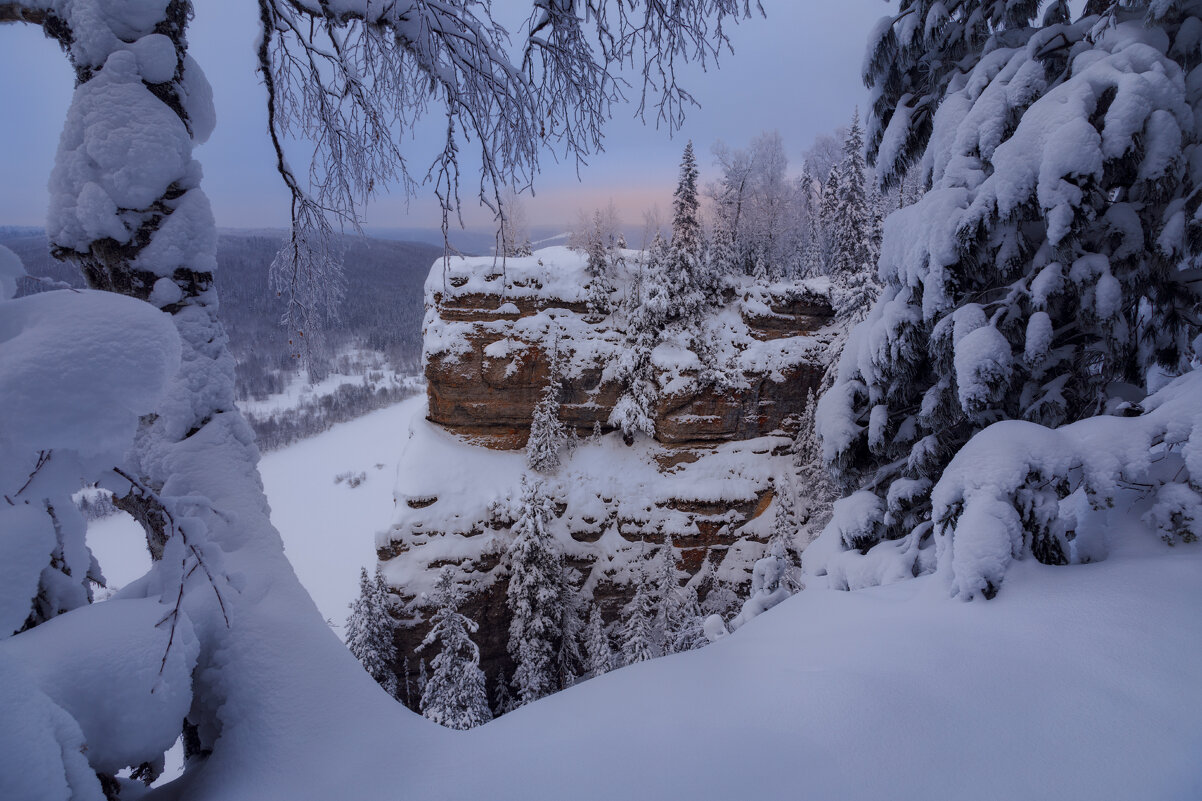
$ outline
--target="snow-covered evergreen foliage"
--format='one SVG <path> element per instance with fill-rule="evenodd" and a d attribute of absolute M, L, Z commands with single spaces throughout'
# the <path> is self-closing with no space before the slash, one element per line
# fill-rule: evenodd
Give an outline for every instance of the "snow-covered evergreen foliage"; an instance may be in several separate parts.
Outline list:
<path fill-rule="evenodd" d="M 800 564 L 798 556 L 799 549 L 797 543 L 801 528 L 801 520 L 797 511 L 795 497 L 797 490 L 791 481 L 785 479 L 777 483 L 775 499 L 775 514 L 772 533 L 768 545 L 768 554 L 783 561 L 782 583 L 791 594 L 799 591 L 802 587 L 800 580 Z"/>
<path fill-rule="evenodd" d="M 512 682 L 521 704 L 529 703 L 559 689 L 555 661 L 563 624 L 563 565 L 561 551 L 548 527 L 555 513 L 552 500 L 539 482 L 523 477 L 518 518 L 513 527 L 514 536 L 506 555 L 510 573 L 507 594 L 507 604 L 512 616 L 509 632 L 508 650 L 516 665 Z"/>
<path fill-rule="evenodd" d="M 645 562 L 639 566 L 634 595 L 623 611 L 623 629 L 621 639 L 621 659 L 624 666 L 652 659 L 662 654 L 657 647 L 656 623 L 659 612 L 656 595 L 655 578 Z"/>
<path fill-rule="evenodd" d="M 701 610 L 695 585 L 691 582 L 680 591 L 681 595 L 674 624 L 671 630 L 667 632 L 666 651 L 674 653 L 697 649 L 708 643 L 704 628 L 705 616 Z"/>
<path fill-rule="evenodd" d="M 652 352 L 659 343 L 671 309 L 669 292 L 665 282 L 665 268 L 668 258 L 667 246 L 662 237 L 657 233 L 640 268 L 625 306 L 626 312 L 625 328 L 627 347 L 618 360 L 614 369 L 624 388 L 610 415 L 609 424 L 620 431 L 628 445 L 637 434 L 655 437 L 655 409 L 660 393 L 651 359 Z"/>
<path fill-rule="evenodd" d="M 808 392 L 805 409 L 793 444 L 793 459 L 797 474 L 797 487 L 803 488 L 798 495 L 803 508 L 796 511 L 803 536 L 798 545 L 803 547 L 820 532 L 830 519 L 832 504 L 837 494 L 824 459 L 816 421 L 817 399 L 812 389 Z"/>
<path fill-rule="evenodd" d="M 581 582 L 579 572 L 573 568 L 565 568 L 562 582 L 561 617 L 558 648 L 556 654 L 556 666 L 560 688 L 565 689 L 573 684 L 584 669 L 585 656 L 582 650 L 582 639 L 585 629 L 582 598 L 576 586 Z"/>
<path fill-rule="evenodd" d="M 559 417 L 561 384 L 560 368 L 557 350 L 553 350 L 548 371 L 548 382 L 542 391 L 542 395 L 533 412 L 529 436 L 526 448 L 527 463 L 530 468 L 543 473 L 552 473 L 560 466 L 560 452 L 567 440 L 567 432 Z"/>
<path fill-rule="evenodd" d="M 676 554 L 671 535 L 666 535 L 656 554 L 653 577 L 657 608 L 653 630 L 657 648 L 660 653 L 672 653 L 673 634 L 681 628 L 682 620 L 682 601 L 676 567 Z"/>
<path fill-rule="evenodd" d="M 786 599 L 792 593 L 787 576 L 790 566 L 784 550 L 783 543 L 778 540 L 770 544 L 770 549 L 766 556 L 756 561 L 753 570 L 751 589 L 748 599 L 744 602 L 738 615 L 729 622 L 730 629 L 734 630 Z"/>
<path fill-rule="evenodd" d="M 1054 427 L 1135 402 L 1161 371 L 1188 371 L 1198 325 L 1195 274 L 1200 183 L 1195 118 L 1202 96 L 1187 75 L 1199 63 L 1198 3 L 1089 4 L 1080 20 L 1069 22 L 1067 4 L 1055 3 L 1040 23 L 1033 2 L 969 2 L 950 9 L 938 2 L 902 0 L 900 15 L 883 19 L 869 47 L 865 74 L 875 96 L 868 145 L 887 184 L 919 160 L 930 192 L 887 219 L 879 270 L 885 286 L 868 319 L 854 331 L 841 358 L 835 385 L 818 403 L 824 450 L 845 489 L 868 485 L 873 498 L 842 504 L 826 534 L 864 551 L 881 539 L 905 538 L 915 546 L 932 531 L 968 530 L 948 525 L 931 506 L 931 486 L 971 435 L 1000 420 L 1023 420 Z M 1071 559 L 1064 545 L 1038 536 L 1013 547 L 1051 564 Z M 964 597 L 996 588 L 997 570 L 986 579 L 957 581 Z M 1041 491 L 1059 497 L 1072 487 L 1054 481 Z M 912 562 L 922 549 L 906 546 Z"/>
<path fill-rule="evenodd" d="M 351 603 L 351 611 L 346 624 L 346 641 L 348 649 L 360 662 L 368 673 L 393 697 L 397 697 L 398 689 L 394 663 L 397 657 L 393 631 L 394 623 L 389 611 L 388 591 L 380 568 L 377 564 L 374 576 L 368 574 L 365 567 L 361 569 L 359 597 Z"/>
<path fill-rule="evenodd" d="M 520 706 L 520 705 L 514 697 L 510 688 L 510 682 L 506 677 L 503 670 L 498 672 L 495 684 L 494 701 L 493 709 L 496 716 L 507 714 Z"/>
<path fill-rule="evenodd" d="M 610 671 L 615 667 L 613 650 L 598 605 L 592 604 L 590 609 L 584 637 L 585 663 L 586 673 L 590 676 L 598 676 Z"/>
<path fill-rule="evenodd" d="M 1093 510 L 1113 508 L 1123 500 L 1145 503 L 1144 524 L 1169 545 L 1197 542 L 1202 532 L 1202 373 L 1196 370 L 1178 378 L 1144 401 L 1144 414 L 1132 418 L 1098 415 L 1053 429 L 1024 421 L 1002 421 L 975 435 L 952 459 L 932 492 L 938 567 L 949 578 L 951 594 L 967 599 L 995 596 L 1012 561 L 1030 554 L 1045 564 L 1092 561 L 1106 556 L 1106 544 L 1096 532 L 1092 537 L 1077 532 L 1088 529 L 1086 517 Z"/>
<path fill-rule="evenodd" d="M 730 584 L 717 575 L 713 565 L 707 559 L 695 580 L 699 596 L 704 590 L 704 599 L 701 604 L 701 612 L 706 617 L 714 615 L 725 619 L 735 614 L 741 604 L 738 594 Z"/>
<path fill-rule="evenodd" d="M 698 171 L 691 141 L 686 144 L 682 158 L 679 181 L 673 195 L 673 215 L 671 229 L 671 240 L 665 259 L 658 263 L 663 287 L 667 290 L 665 319 L 694 322 L 704 307 L 705 293 L 703 289 L 705 266 L 700 214 L 700 202 L 697 183 Z"/>
<path fill-rule="evenodd" d="M 838 179 L 833 191 L 833 206 L 830 210 L 830 217 L 823 221 L 828 226 L 831 245 L 829 272 L 832 278 L 832 302 L 838 319 L 855 323 L 864 317 L 877 293 L 874 276 L 879 246 L 880 210 L 879 197 L 867 188 L 866 169 L 863 154 L 863 139 L 857 110 L 843 145 L 843 158 L 838 171 Z"/>
<path fill-rule="evenodd" d="M 477 631 L 478 624 L 458 611 L 463 601 L 463 593 L 456 583 L 454 571 L 448 564 L 440 572 L 433 600 L 438 608 L 431 618 L 431 628 L 417 650 L 433 645 L 440 650 L 430 663 L 433 671 L 424 689 L 420 704 L 422 714 L 435 722 L 452 729 L 465 730 L 488 721 L 492 716 L 488 703 L 484 674 L 479 665 L 479 649 L 469 636 Z"/>
<path fill-rule="evenodd" d="M 614 291 L 614 284 L 611 276 L 612 260 L 611 253 L 616 245 L 613 241 L 606 243 L 601 211 L 595 210 L 585 245 L 587 260 L 586 272 L 588 276 L 587 295 L 588 310 L 593 314 L 602 316 L 610 313 L 612 307 L 611 298 Z"/>

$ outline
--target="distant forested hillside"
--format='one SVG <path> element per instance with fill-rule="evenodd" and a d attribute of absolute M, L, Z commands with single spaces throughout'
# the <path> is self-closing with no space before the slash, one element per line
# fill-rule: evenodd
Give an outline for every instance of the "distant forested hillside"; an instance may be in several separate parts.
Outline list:
<path fill-rule="evenodd" d="M 317 381 L 331 374 L 365 377 L 362 384 L 337 386 L 323 397 L 281 399 L 278 409 L 245 402 L 266 400 L 293 389 L 299 365 L 279 320 L 284 306 L 269 286 L 268 269 L 284 235 L 282 231 L 225 230 L 219 233 L 217 283 L 223 319 L 237 363 L 237 394 L 266 449 L 274 448 L 379 406 L 413 390 L 411 386 L 403 388 L 394 377 L 417 374 L 420 369 L 424 281 L 431 264 L 443 253 L 441 248 L 429 244 L 343 236 L 346 291 L 336 322 L 319 336 L 310 377 Z M 29 275 L 82 288 L 84 281 L 75 266 L 51 258 L 44 232 L 37 228 L 0 228 L 0 243 L 17 253 Z M 32 294 L 54 285 L 32 278 L 22 279 L 21 294 Z"/>

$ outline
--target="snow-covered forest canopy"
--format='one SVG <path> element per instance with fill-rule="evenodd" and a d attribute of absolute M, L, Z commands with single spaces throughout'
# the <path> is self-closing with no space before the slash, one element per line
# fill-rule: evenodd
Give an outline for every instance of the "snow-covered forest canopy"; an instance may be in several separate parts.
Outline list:
<path fill-rule="evenodd" d="M 568 249 L 533 249 L 520 199 L 549 157 L 582 167 L 602 149 L 611 114 L 623 105 L 674 133 L 691 105 L 687 65 L 731 60 L 731 29 L 762 15 L 754 0 L 536 0 L 512 36 L 487 1 L 259 0 L 256 57 L 268 139 L 292 220 L 265 273 L 261 242 L 224 257 L 195 151 L 216 127 L 211 86 L 189 51 L 190 0 L 0 0 L 0 22 L 40 30 L 64 52 L 76 81 L 49 180 L 48 251 L 75 271 L 48 275 L 0 244 L 0 796 L 27 799 L 806 797 L 1187 798 L 1202 795 L 1202 691 L 1188 669 L 1202 654 L 1202 264 L 1202 0 L 900 0 L 865 37 L 865 103 L 790 164 L 780 133 L 747 131 L 746 147 L 717 141 L 710 161 L 684 141 L 668 218 L 647 217 L 645 243 L 629 242 L 610 213 L 585 213 Z M 377 537 L 341 642 L 295 575 L 263 490 L 256 433 L 247 420 L 253 364 L 279 358 L 258 315 L 225 317 L 253 289 L 282 324 L 288 353 L 318 379 L 340 347 L 360 344 L 417 367 L 411 339 L 359 342 L 336 313 L 346 291 L 374 292 L 342 263 L 342 229 L 362 227 L 366 202 L 391 187 L 435 196 L 445 230 L 463 219 L 463 197 L 484 204 L 497 223 L 496 258 L 426 254 L 422 358 L 429 398 L 399 432 L 394 526 Z M 150 570 L 110 593 L 76 494 L 94 486 L 142 528 Z M 354 304 L 377 327 L 415 327 L 414 291 Z M 528 392 L 489 427 L 474 391 L 518 392 Z M 441 131 L 432 153 L 411 151 L 410 132 L 430 117 Z M 254 257 L 247 281 L 223 284 L 218 269 Z M 423 624 L 412 653 L 400 652 L 401 622 Z M 165 753 L 182 742 L 180 775 L 164 776 Z M 312 162 L 294 168 L 294 139 L 311 144 Z M 453 373 L 479 356 L 482 382 Z"/>

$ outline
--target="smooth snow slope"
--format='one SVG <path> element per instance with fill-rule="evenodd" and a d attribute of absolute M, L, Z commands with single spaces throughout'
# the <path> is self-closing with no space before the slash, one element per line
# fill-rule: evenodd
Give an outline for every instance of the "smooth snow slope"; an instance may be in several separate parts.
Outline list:
<path fill-rule="evenodd" d="M 280 678 L 279 693 L 313 698 L 308 713 L 246 745 L 245 766 L 220 764 L 160 791 L 164 797 L 239 799 L 530 799 L 849 799 L 1060 799 L 1150 801 L 1202 798 L 1202 683 L 1197 680 L 1202 645 L 1202 546 L 1167 547 L 1136 523 L 1112 526 L 1110 558 L 1090 565 L 1046 567 L 1028 560 L 1014 564 L 997 599 L 967 603 L 950 599 L 939 575 L 853 592 L 806 590 L 706 649 L 623 669 L 557 694 L 468 733 L 451 732 L 429 724 L 368 687 L 321 687 L 320 666 L 297 665 L 297 675 Z M 421 399 L 340 426 L 265 459 L 263 474 L 288 553 L 312 593 L 348 597 L 373 531 L 386 525 L 391 499 L 375 498 L 372 482 L 391 488 L 391 466 L 374 473 L 374 451 L 391 446 Z M 328 533 L 341 518 L 347 539 L 371 507 L 383 516 L 364 528 L 361 547 Z M 334 473 L 368 469 L 368 482 L 353 490 L 332 483 Z"/>
<path fill-rule="evenodd" d="M 1202 684 L 1196 678 L 1202 650 L 1202 547 L 1167 548 L 1153 538 L 1133 544 L 1128 537 L 1104 563 L 1061 568 L 1019 562 L 995 601 L 953 602 L 934 576 L 859 592 L 806 591 L 757 618 L 730 637 L 704 649 L 620 670 L 542 701 L 463 736 L 460 748 L 406 765 L 400 797 L 522 799 L 953 799 L 1199 799 L 1202 791 Z"/>

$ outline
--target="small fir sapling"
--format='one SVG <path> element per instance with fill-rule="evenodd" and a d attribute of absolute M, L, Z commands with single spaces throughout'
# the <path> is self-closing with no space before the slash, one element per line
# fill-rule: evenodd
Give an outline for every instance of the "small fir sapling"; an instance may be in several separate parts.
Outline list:
<path fill-rule="evenodd" d="M 495 681 L 494 704 L 495 717 L 507 714 L 515 709 L 520 705 L 514 697 L 510 689 L 510 682 L 503 670 L 499 670 Z"/>
<path fill-rule="evenodd" d="M 694 583 L 690 582 L 681 591 L 681 598 L 675 624 L 669 634 L 669 650 L 673 653 L 697 649 L 708 643 L 704 628 L 706 616 L 702 613 Z"/>
<path fill-rule="evenodd" d="M 584 246 L 587 258 L 586 269 L 588 280 L 586 287 L 586 296 L 588 309 L 591 314 L 602 316 L 608 315 L 612 310 L 611 297 L 615 288 L 610 274 L 614 259 L 611 255 L 613 245 L 604 241 L 603 223 L 600 210 L 595 210 Z"/>
<path fill-rule="evenodd" d="M 804 532 L 798 546 L 803 547 L 819 533 L 830 519 L 832 506 L 837 494 L 824 458 L 815 418 L 817 407 L 817 400 L 812 388 L 808 393 L 805 407 L 793 445 L 793 462 L 797 476 L 796 487 L 805 487 L 805 494 L 799 498 L 802 507 L 796 510 L 800 530 Z"/>
<path fill-rule="evenodd" d="M 782 562 L 782 583 L 791 595 L 801 590 L 800 573 L 800 561 L 797 555 L 798 551 L 796 544 L 800 528 L 800 524 L 794 499 L 796 490 L 792 483 L 786 479 L 778 482 L 776 493 L 776 513 L 773 526 L 773 531 L 768 543 L 767 553 Z"/>
<path fill-rule="evenodd" d="M 585 641 L 586 671 L 589 676 L 598 676 L 610 671 L 615 667 L 613 650 L 602 617 L 599 605 L 592 604 L 589 612 L 587 625 L 585 631 Z"/>

